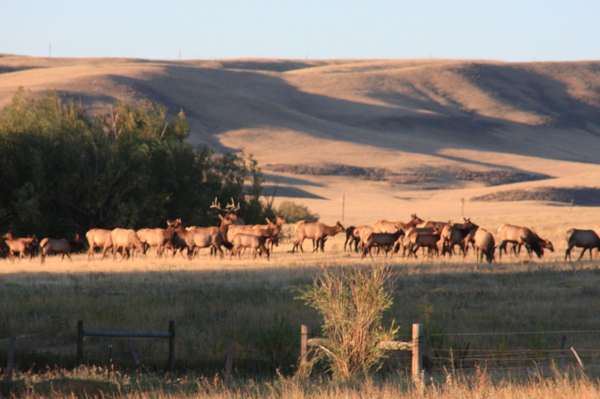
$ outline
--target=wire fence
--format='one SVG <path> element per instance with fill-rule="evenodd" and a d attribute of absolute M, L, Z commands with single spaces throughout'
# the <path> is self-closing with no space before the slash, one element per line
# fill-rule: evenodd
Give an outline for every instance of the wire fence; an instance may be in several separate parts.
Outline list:
<path fill-rule="evenodd" d="M 505 331 L 432 333 L 427 336 L 434 339 L 428 350 L 430 365 L 433 368 L 471 369 L 482 368 L 495 371 L 523 369 L 542 369 L 551 366 L 556 368 L 569 367 L 578 367 L 582 369 L 597 368 L 600 364 L 600 348 L 591 347 L 589 342 L 577 348 L 573 345 L 573 337 L 581 337 L 585 335 L 600 335 L 600 330 L 594 329 L 580 330 L 566 329 L 564 330 Z M 478 337 L 510 337 L 513 336 L 560 336 L 560 347 L 520 347 L 504 348 L 508 345 L 505 340 L 495 343 L 500 347 L 494 348 L 494 342 L 490 342 L 490 347 L 481 346 L 471 347 L 471 342 L 467 342 L 468 337 L 476 341 Z M 463 338 L 460 343 L 444 342 L 439 342 L 440 347 L 435 347 L 435 338 Z M 521 342 L 518 346 L 527 346 L 527 343 Z M 570 346 L 565 344 L 570 336 Z M 576 338 L 579 344 L 583 344 L 582 340 Z"/>

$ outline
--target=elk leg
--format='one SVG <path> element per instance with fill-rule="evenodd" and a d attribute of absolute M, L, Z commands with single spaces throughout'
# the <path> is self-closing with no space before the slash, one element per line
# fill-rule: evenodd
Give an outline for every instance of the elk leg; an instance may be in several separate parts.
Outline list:
<path fill-rule="evenodd" d="M 577 260 L 578 261 L 580 261 L 584 255 L 587 249 L 588 248 L 583 248 L 583 249 L 580 254 Z"/>

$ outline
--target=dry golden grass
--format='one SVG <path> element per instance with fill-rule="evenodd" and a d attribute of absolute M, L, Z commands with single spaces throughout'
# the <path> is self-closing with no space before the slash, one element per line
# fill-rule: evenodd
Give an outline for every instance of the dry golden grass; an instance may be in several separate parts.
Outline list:
<path fill-rule="evenodd" d="M 279 377 L 267 382 L 241 379 L 226 383 L 217 376 L 210 378 L 191 376 L 168 378 L 150 374 L 134 375 L 121 374 L 98 368 L 81 368 L 74 371 L 54 370 L 36 374 L 26 373 L 17 375 L 12 391 L 22 398 L 64 398 L 87 397 L 126 398 L 187 398 L 198 397 L 214 399 L 253 398 L 276 399 L 280 398 L 293 399 L 315 398 L 328 399 L 390 398 L 411 399 L 431 399 L 436 398 L 459 399 L 479 399 L 488 398 L 511 399 L 586 399 L 597 398 L 600 393 L 600 387 L 597 381 L 576 373 L 557 375 L 551 378 L 541 378 L 535 375 L 515 377 L 495 380 L 483 371 L 469 376 L 448 373 L 442 381 L 430 381 L 424 390 L 416 389 L 406 382 L 406 377 L 399 375 L 386 380 L 372 380 L 361 383 L 347 384 L 336 384 L 323 380 L 300 382 L 292 378 Z"/>

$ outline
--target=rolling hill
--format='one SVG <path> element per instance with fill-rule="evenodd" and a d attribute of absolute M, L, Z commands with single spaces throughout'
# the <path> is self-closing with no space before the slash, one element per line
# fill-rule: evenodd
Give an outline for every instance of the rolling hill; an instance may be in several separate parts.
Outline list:
<path fill-rule="evenodd" d="M 165 104 L 173 114 L 183 108 L 191 121 L 191 142 L 208 145 L 220 150 L 241 150 L 253 154 L 264 167 L 269 179 L 269 189 L 279 197 L 300 198 L 327 219 L 341 218 L 340 198 L 346 194 L 346 215 L 361 223 L 383 216 L 403 218 L 409 211 L 423 212 L 432 217 L 457 217 L 459 199 L 489 195 L 506 190 L 529 190 L 541 187 L 595 187 L 600 175 L 600 62 L 511 63 L 481 60 L 299 60 L 255 59 L 189 61 L 125 59 L 55 59 L 0 55 L 0 107 L 5 106 L 20 85 L 35 92 L 51 89 L 89 105 L 97 111 L 118 100 L 134 101 L 148 99 Z M 531 213 L 531 202 L 481 201 L 468 204 L 469 214 L 497 212 L 498 217 Z M 558 208 L 535 196 L 535 205 L 554 213 Z"/>

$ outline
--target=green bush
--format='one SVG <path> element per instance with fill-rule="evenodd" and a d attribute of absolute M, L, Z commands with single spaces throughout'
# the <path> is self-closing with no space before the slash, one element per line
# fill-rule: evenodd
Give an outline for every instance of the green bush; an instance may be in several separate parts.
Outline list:
<path fill-rule="evenodd" d="M 21 89 L 9 105 L 0 111 L 0 184 L 4 193 L 0 198 L 0 226 L 22 233 L 62 236 L 77 231 L 82 232 L 91 227 L 106 227 L 123 226 L 137 228 L 144 226 L 163 226 L 166 218 L 181 217 L 185 223 L 200 225 L 216 224 L 218 219 L 208 208 L 215 195 L 225 202 L 231 197 L 241 202 L 241 215 L 248 222 L 262 221 L 268 213 L 260 201 L 262 176 L 255 160 L 233 154 L 216 154 L 207 148 L 197 148 L 185 141 L 190 129 L 183 110 L 170 119 L 165 108 L 153 103 L 117 104 L 106 114 L 93 117 L 79 104 L 64 101 L 54 92 L 36 98 Z M 250 187 L 250 193 L 244 193 L 245 186 Z"/>
<path fill-rule="evenodd" d="M 319 220 L 319 215 L 310 211 L 308 207 L 291 201 L 283 201 L 277 208 L 275 212 L 278 216 L 284 218 L 287 223 L 294 223 L 301 220 L 304 220 L 308 222 L 314 222 Z"/>

